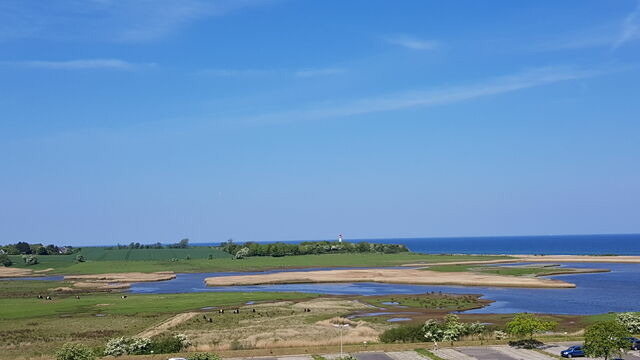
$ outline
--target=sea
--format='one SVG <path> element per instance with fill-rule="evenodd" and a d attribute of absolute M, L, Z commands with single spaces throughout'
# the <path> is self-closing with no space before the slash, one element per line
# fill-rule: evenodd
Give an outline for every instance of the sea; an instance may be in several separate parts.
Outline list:
<path fill-rule="evenodd" d="M 549 255 L 640 255 L 640 234 L 595 234 L 591 235 L 545 235 L 523 236 L 494 236 L 472 237 L 445 237 L 350 239 L 345 236 L 344 241 L 359 242 L 405 244 L 412 252 L 432 254 L 522 254 Z M 204 243 L 192 245 L 218 245 L 221 243 Z M 284 241 L 293 244 L 302 242 L 301 240 Z M 272 243 L 277 241 L 261 241 L 261 243 Z"/>

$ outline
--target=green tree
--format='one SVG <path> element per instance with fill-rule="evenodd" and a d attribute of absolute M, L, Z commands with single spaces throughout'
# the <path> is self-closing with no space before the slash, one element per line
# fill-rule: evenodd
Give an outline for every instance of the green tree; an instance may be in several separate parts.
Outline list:
<path fill-rule="evenodd" d="M 553 321 L 545 321 L 529 313 L 516 314 L 513 320 L 506 324 L 506 329 L 507 333 L 522 338 L 528 337 L 529 339 L 533 339 L 534 334 L 546 331 L 553 330 L 557 325 L 557 323 Z"/>
<path fill-rule="evenodd" d="M 93 360 L 97 357 L 93 354 L 92 350 L 85 345 L 81 344 L 65 343 L 55 354 L 57 360 Z"/>
<path fill-rule="evenodd" d="M 592 357 L 602 357 L 606 360 L 615 355 L 621 354 L 629 345 L 629 341 L 625 338 L 631 336 L 623 324 L 614 320 L 596 322 L 585 330 L 585 337 L 584 350 L 586 355 Z"/>
<path fill-rule="evenodd" d="M 75 260 L 78 262 L 85 262 L 85 257 L 83 255 L 77 254 Z"/>
<path fill-rule="evenodd" d="M 15 244 L 15 248 L 16 248 L 19 254 L 31 254 L 31 248 L 29 244 L 25 242 L 19 242 Z"/>

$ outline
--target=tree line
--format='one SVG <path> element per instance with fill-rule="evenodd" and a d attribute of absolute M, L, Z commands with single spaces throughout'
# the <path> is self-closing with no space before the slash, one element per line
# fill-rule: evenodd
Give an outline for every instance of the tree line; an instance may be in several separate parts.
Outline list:
<path fill-rule="evenodd" d="M 165 245 L 159 242 L 152 244 L 142 244 L 138 242 L 132 242 L 128 245 L 122 244 L 117 244 L 116 246 L 106 247 L 105 250 L 136 249 L 159 249 L 172 248 L 185 249 L 190 247 L 189 243 L 189 239 L 183 239 L 178 242 L 173 244 L 169 244 Z"/>
<path fill-rule="evenodd" d="M 30 244 L 26 242 L 16 242 L 18 243 L 0 246 L 0 253 L 10 255 L 67 255 L 79 252 L 82 248 L 75 248 L 71 246 L 64 246 L 60 247 L 52 244 L 44 246 L 43 244 Z"/>
<path fill-rule="evenodd" d="M 356 243 L 333 241 L 307 241 L 295 244 L 280 242 L 264 244 L 253 242 L 246 242 L 243 244 L 239 244 L 230 239 L 226 242 L 221 243 L 219 247 L 222 250 L 238 258 L 254 256 L 271 256 L 275 257 L 301 255 L 339 253 L 397 253 L 409 251 L 405 245 L 397 244 L 388 244 L 361 242 Z"/>

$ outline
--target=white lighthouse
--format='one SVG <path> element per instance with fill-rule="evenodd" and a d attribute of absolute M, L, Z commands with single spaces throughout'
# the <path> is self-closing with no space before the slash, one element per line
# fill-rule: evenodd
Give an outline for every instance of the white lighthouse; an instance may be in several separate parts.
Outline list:
<path fill-rule="evenodd" d="M 343 239 L 343 237 L 341 233 L 338 235 L 338 242 L 339 242 L 341 243 Z"/>

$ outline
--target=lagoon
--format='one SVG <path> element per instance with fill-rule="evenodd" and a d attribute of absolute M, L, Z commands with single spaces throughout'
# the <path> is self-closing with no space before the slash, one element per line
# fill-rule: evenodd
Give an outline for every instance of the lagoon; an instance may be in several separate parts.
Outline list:
<path fill-rule="evenodd" d="M 597 314 L 611 312 L 640 311 L 640 287 L 636 284 L 640 283 L 640 264 L 600 263 L 596 264 L 583 263 L 560 264 L 575 268 L 606 268 L 612 271 L 607 273 L 560 275 L 548 277 L 575 283 L 578 287 L 570 289 L 540 289 L 450 286 L 435 286 L 369 283 L 282 284 L 272 285 L 208 287 L 204 284 L 205 277 L 245 274 L 235 272 L 178 274 L 175 279 L 163 282 L 141 283 L 133 284 L 129 291 L 135 294 L 185 293 L 194 292 L 243 292 L 262 291 L 285 292 L 302 292 L 332 295 L 366 295 L 417 294 L 432 292 L 463 294 L 481 294 L 482 298 L 495 301 L 485 308 L 467 311 L 466 313 L 504 313 L 527 312 L 577 315 L 584 314 Z"/>

